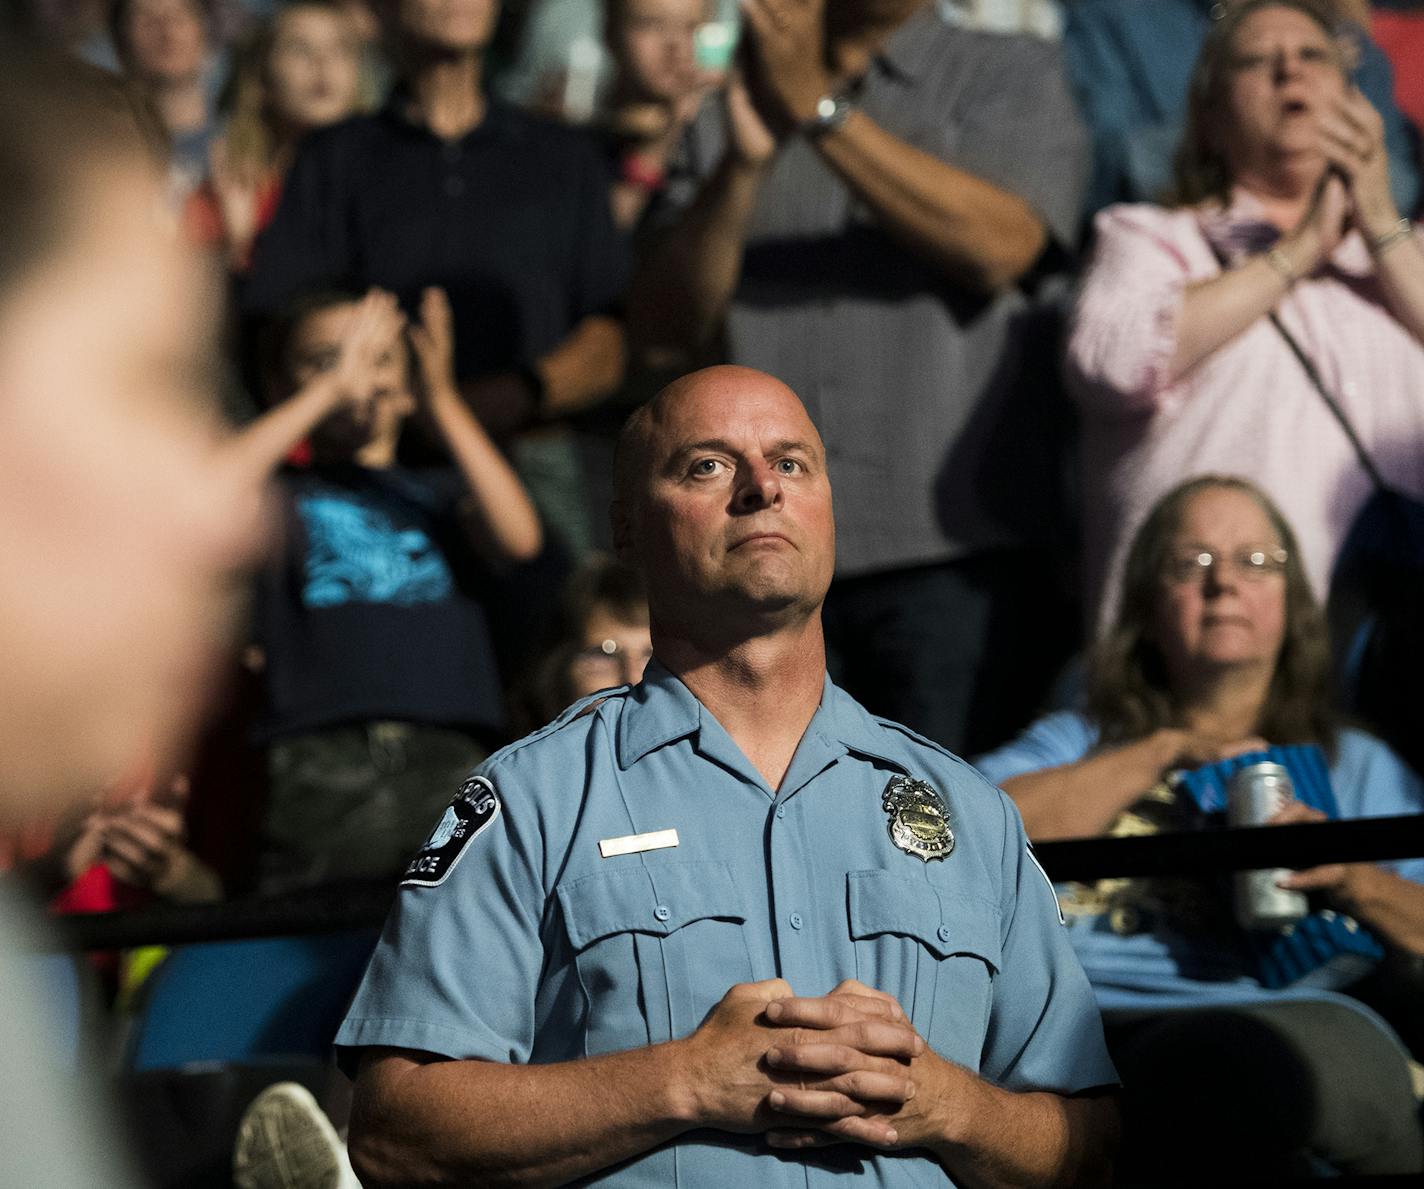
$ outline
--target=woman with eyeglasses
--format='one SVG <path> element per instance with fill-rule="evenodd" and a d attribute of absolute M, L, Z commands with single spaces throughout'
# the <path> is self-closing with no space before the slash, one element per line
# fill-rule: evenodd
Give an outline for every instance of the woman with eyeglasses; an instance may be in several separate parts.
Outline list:
<path fill-rule="evenodd" d="M 1114 205 L 1097 216 L 1095 246 L 1074 311 L 1067 349 L 1068 382 L 1082 413 L 1088 603 L 1105 625 L 1131 533 L 1157 498 L 1183 476 L 1214 470 L 1250 475 L 1280 504 L 1300 537 L 1304 570 L 1322 600 L 1341 542 L 1373 490 L 1370 477 L 1284 334 L 1307 356 L 1387 481 L 1412 495 L 1424 494 L 1424 240 L 1392 198 L 1380 115 L 1349 81 L 1350 62 L 1330 5 L 1319 0 L 1243 0 L 1227 5 L 1207 36 L 1192 78 L 1174 193 L 1163 203 Z"/>
<path fill-rule="evenodd" d="M 1176 486 L 1149 511 L 1127 554 L 1115 619 L 1091 651 L 1085 710 L 1051 714 L 976 765 L 1016 802 L 1033 841 L 1097 835 L 1135 835 L 1190 828 L 1198 812 L 1178 773 L 1279 744 L 1316 744 L 1323 752 L 1341 817 L 1391 816 L 1424 810 L 1424 785 L 1381 741 L 1335 723 L 1327 696 L 1329 662 L 1325 629 L 1290 527 L 1273 502 L 1248 480 L 1206 475 Z M 1350 997 L 1321 990 L 1266 991 L 1222 881 L 1156 877 L 1061 886 L 1060 901 L 1074 945 L 1103 1007 L 1111 1046 L 1128 1090 L 1128 1162 L 1146 1183 L 1215 1183 L 1224 1174 L 1303 1175 L 1322 1161 L 1340 1172 L 1415 1172 L 1424 1166 L 1424 1149 L 1404 1051 L 1396 1034 Z M 1328 865 L 1296 873 L 1281 881 L 1373 930 L 1392 951 L 1380 986 L 1404 994 L 1404 1016 L 1418 1021 L 1419 983 L 1408 988 L 1403 974 L 1424 955 L 1424 863 Z M 1324 816 L 1294 801 L 1274 821 L 1307 821 Z"/>

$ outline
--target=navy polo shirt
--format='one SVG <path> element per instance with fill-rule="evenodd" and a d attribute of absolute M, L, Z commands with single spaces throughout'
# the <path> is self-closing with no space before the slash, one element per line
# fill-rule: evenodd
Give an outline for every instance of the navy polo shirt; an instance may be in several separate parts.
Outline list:
<path fill-rule="evenodd" d="M 898 725 L 873 717 L 829 681 L 779 790 L 772 790 L 713 716 L 677 678 L 653 660 L 641 685 L 607 692 L 481 765 L 415 860 L 337 1041 L 348 1063 L 361 1046 L 391 1046 L 463 1059 L 545 1064 L 687 1037 L 732 984 L 782 976 L 799 995 L 820 995 L 853 977 L 895 996 L 935 1051 L 1005 1087 L 1069 1093 L 1116 1082 L 1090 988 L 1068 942 L 1050 885 L 1030 853 L 1014 805 L 963 762 Z M 804 1154 L 773 1154 L 757 1137 L 699 1130 L 599 1175 L 597 1183 L 624 1186 L 833 1185 L 854 1169 L 869 1186 L 944 1186 L 946 1174 L 924 1151 L 882 1153 L 850 1144 Z M 927 782 L 942 799 L 955 840 L 949 855 L 929 862 L 895 845 L 883 797 L 889 782 L 906 776 Z M 609 841 L 651 835 L 661 846 L 632 850 Z"/>
<path fill-rule="evenodd" d="M 424 287 L 438 284 L 449 292 L 455 317 L 457 373 L 464 379 L 500 371 L 537 359 L 559 345 L 585 316 L 617 314 L 630 267 L 626 239 L 614 226 L 610 208 L 608 168 L 592 135 L 549 122 L 491 99 L 482 123 L 462 137 L 445 141 L 407 115 L 407 101 L 399 91 L 383 111 L 315 132 L 303 141 L 272 222 L 256 241 L 251 271 L 239 295 L 247 315 L 269 315 L 300 292 L 333 284 L 386 287 L 412 312 Z"/>

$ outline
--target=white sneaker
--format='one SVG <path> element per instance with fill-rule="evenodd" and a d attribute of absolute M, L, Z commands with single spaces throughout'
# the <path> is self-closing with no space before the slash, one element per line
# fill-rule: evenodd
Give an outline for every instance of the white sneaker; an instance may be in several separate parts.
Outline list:
<path fill-rule="evenodd" d="M 362 1189 L 349 1163 L 346 1147 L 309 1091 L 295 1082 L 282 1082 L 268 1087 L 254 1099 L 242 1117 L 234 1149 L 233 1174 L 236 1189 Z"/>

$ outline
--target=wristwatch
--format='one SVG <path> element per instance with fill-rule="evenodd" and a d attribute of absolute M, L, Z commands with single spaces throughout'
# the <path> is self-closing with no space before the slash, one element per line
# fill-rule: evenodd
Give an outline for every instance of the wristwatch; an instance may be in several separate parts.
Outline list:
<path fill-rule="evenodd" d="M 800 130 L 806 136 L 814 140 L 825 134 L 841 127 L 845 122 L 853 109 L 850 101 L 840 95 L 828 94 L 817 101 L 814 114 L 802 123 Z"/>

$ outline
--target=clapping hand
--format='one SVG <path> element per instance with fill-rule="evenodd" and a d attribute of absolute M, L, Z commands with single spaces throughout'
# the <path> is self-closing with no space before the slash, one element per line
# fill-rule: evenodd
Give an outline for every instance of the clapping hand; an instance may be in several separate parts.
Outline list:
<path fill-rule="evenodd" d="M 1382 117 L 1357 89 L 1352 88 L 1324 105 L 1317 116 L 1318 146 L 1331 167 L 1326 181 L 1336 178 L 1348 203 L 1350 220 L 1369 239 L 1387 233 L 1398 222 L 1399 214 L 1390 192 L 1388 159 Z"/>
<path fill-rule="evenodd" d="M 743 69 L 739 67 L 730 73 L 724 93 L 732 149 L 737 159 L 750 166 L 759 166 L 770 160 L 776 153 L 778 141 L 776 136 L 752 95 Z"/>
<path fill-rule="evenodd" d="M 423 399 L 427 401 L 457 394 L 454 366 L 454 322 L 452 309 L 446 292 L 442 288 L 433 287 L 423 290 L 419 322 L 411 326 L 409 334 L 420 382 L 418 388 Z"/>
<path fill-rule="evenodd" d="M 1328 166 L 1319 182 L 1302 222 L 1283 245 L 1298 275 L 1310 276 L 1328 259 L 1352 225 L 1372 241 L 1392 229 L 1400 220 L 1389 187 L 1388 159 L 1382 118 L 1365 97 L 1353 88 L 1347 92 L 1324 101 L 1316 116 L 1317 145 Z"/>
<path fill-rule="evenodd" d="M 400 337 L 405 326 L 405 318 L 392 294 L 374 287 L 360 301 L 342 337 L 339 357 L 329 376 L 343 403 L 362 416 L 369 416 L 374 401 L 389 394 L 378 379 L 378 371 L 393 352 L 400 350 Z"/>
<path fill-rule="evenodd" d="M 748 28 L 750 52 L 756 68 L 754 77 L 759 89 L 763 87 L 776 106 L 775 118 L 792 129 L 813 117 L 818 101 L 832 89 L 832 81 L 826 57 L 825 0 L 741 0 L 741 9 Z"/>

